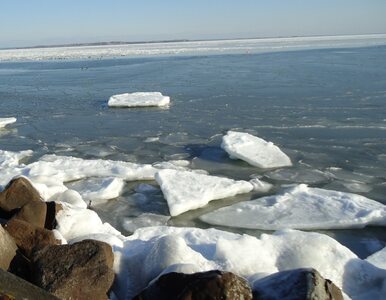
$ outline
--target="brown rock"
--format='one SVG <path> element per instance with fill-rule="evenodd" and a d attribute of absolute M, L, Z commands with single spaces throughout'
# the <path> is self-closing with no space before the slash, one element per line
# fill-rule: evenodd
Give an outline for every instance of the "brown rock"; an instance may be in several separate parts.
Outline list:
<path fill-rule="evenodd" d="M 256 281 L 253 285 L 253 295 L 255 300 L 313 300 L 317 299 L 334 300 L 343 300 L 343 296 L 341 290 L 331 281 L 322 277 L 319 272 L 314 269 L 296 269 L 276 273 Z"/>
<path fill-rule="evenodd" d="M 29 180 L 23 177 L 19 177 L 11 180 L 4 190 L 0 194 L 0 209 L 1 209 L 7 212 L 10 212 L 18 208 L 20 208 L 29 202 L 34 201 L 42 201 L 39 193 L 32 185 Z"/>
<path fill-rule="evenodd" d="M 26 204 L 21 208 L 19 212 L 17 212 L 13 218 L 19 220 L 27 222 L 41 228 L 45 228 L 51 230 L 55 228 L 56 222 L 55 218 L 58 211 L 62 210 L 62 205 L 54 202 L 33 201 Z"/>
<path fill-rule="evenodd" d="M 174 299 L 183 300 L 203 300 L 207 299 L 214 300 L 220 300 L 231 299 L 236 300 L 241 299 L 245 300 L 252 299 L 252 292 L 247 281 L 244 279 L 230 272 L 214 271 L 191 274 L 175 273 L 170 273 L 163 275 L 134 298 L 136 300 L 148 300 L 152 299 L 163 300 L 170 300 Z"/>
<path fill-rule="evenodd" d="M 33 254 L 32 262 L 32 282 L 60 298 L 67 299 L 107 299 L 107 294 L 112 285 L 114 279 L 113 264 L 113 255 L 111 246 L 103 242 L 92 240 L 85 240 L 72 245 L 48 246 Z"/>
<path fill-rule="evenodd" d="M 27 203 L 21 208 L 19 212 L 17 212 L 13 218 L 19 220 L 24 221 L 31 224 L 44 229 L 47 211 L 47 206 L 45 202 L 41 201 L 33 201 Z"/>
<path fill-rule="evenodd" d="M 0 270 L 0 299 L 19 300 L 19 299 L 28 300 L 58 300 L 58 298 L 50 294 L 38 287 L 10 273 Z"/>
<path fill-rule="evenodd" d="M 16 254 L 17 249 L 17 245 L 13 239 L 4 228 L 0 225 L 0 269 L 7 270 Z"/>
<path fill-rule="evenodd" d="M 18 246 L 23 252 L 29 258 L 33 250 L 39 249 L 47 245 L 55 245 L 60 244 L 60 241 L 55 239 L 55 237 L 52 231 L 48 230 L 20 220 L 15 219 L 11 219 L 4 227 L 13 238 Z"/>

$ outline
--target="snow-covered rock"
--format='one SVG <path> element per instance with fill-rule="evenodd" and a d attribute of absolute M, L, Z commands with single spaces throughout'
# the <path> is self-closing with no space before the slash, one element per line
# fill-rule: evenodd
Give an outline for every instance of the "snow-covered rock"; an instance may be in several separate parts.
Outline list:
<path fill-rule="evenodd" d="M 272 234 L 264 234 L 259 238 L 246 235 L 240 235 L 213 229 L 181 228 L 160 226 L 143 228 L 138 230 L 131 236 L 126 238 L 123 248 L 119 250 L 116 258 L 120 257 L 120 268 L 127 273 L 118 275 L 118 280 L 122 288 L 114 291 L 123 298 L 131 298 L 141 291 L 148 283 L 167 269 L 172 270 L 204 271 L 212 269 L 218 269 L 231 272 L 248 279 L 250 283 L 271 274 L 281 271 L 300 268 L 313 268 L 319 271 L 323 277 L 331 280 L 348 295 L 354 299 L 382 299 L 383 292 L 386 276 L 386 270 L 382 270 L 359 258 L 347 248 L 328 236 L 323 234 L 290 230 L 283 230 Z"/>
<path fill-rule="evenodd" d="M 292 165 L 290 158 L 275 145 L 273 143 L 247 133 L 229 131 L 223 138 L 221 146 L 230 156 L 231 158 L 243 160 L 254 166 L 265 169 L 266 168 L 275 168 L 288 166 Z"/>
<path fill-rule="evenodd" d="M 158 106 L 167 106 L 170 102 L 170 98 L 161 94 L 160 92 L 137 92 L 133 93 L 127 93 L 115 95 L 111 96 L 108 101 L 108 107 L 135 107 Z"/>
<path fill-rule="evenodd" d="M 13 117 L 8 117 L 10 118 L 0 118 L 0 128 L 5 127 L 5 126 L 16 122 L 17 120 L 17 119 Z"/>
<path fill-rule="evenodd" d="M 309 187 L 303 184 L 287 189 L 282 193 L 277 195 L 269 196 L 254 200 L 238 203 L 231 206 L 222 208 L 204 215 L 199 218 L 210 224 L 221 225 L 235 227 L 255 229 L 274 230 L 286 228 L 309 229 L 356 228 L 364 227 L 367 225 L 386 225 L 386 206 L 363 196 L 354 194 Z"/>
<path fill-rule="evenodd" d="M 238 194 L 249 192 L 253 190 L 253 185 L 246 181 L 236 181 L 231 179 L 220 177 L 194 173 L 189 171 L 162 170 L 156 173 L 155 178 L 160 186 L 168 205 L 171 216 L 176 216 L 190 210 L 196 209 L 207 205 L 209 201 L 234 196 Z"/>

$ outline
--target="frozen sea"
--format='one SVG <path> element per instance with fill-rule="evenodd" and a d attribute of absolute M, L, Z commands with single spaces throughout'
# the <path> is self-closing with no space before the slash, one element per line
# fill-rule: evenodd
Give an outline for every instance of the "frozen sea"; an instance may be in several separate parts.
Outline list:
<path fill-rule="evenodd" d="M 34 154 L 26 162 L 37 161 L 43 154 L 69 155 L 81 158 L 119 160 L 140 163 L 151 163 L 175 160 L 188 160 L 193 168 L 206 170 L 212 175 L 225 176 L 239 180 L 261 179 L 274 185 L 274 189 L 266 193 L 253 192 L 213 202 L 204 207 L 170 219 L 166 202 L 155 181 L 125 183 L 123 195 L 94 208 L 103 219 L 128 235 L 135 224 L 142 224 L 141 214 L 148 213 L 166 216 L 152 219 L 151 223 L 207 228 L 212 226 L 200 220 L 200 216 L 221 207 L 275 193 L 292 184 L 305 183 L 313 187 L 356 193 L 386 204 L 386 35 L 356 38 L 332 38 L 252 40 L 160 44 L 116 46 L 20 50 L 0 50 L 0 117 L 17 117 L 17 122 L 0 130 L 0 149 L 14 151 L 32 149 Z M 263 170 L 241 161 L 232 160 L 220 146 L 222 137 L 229 130 L 247 132 L 275 143 L 292 159 L 293 167 Z M 363 258 L 386 246 L 386 233 L 384 227 L 373 226 L 362 229 L 320 231 L 333 237 Z M 109 108 L 106 101 L 112 95 L 139 91 L 158 91 L 171 98 L 169 108 Z M 216 226 L 220 229 L 259 236 L 263 231 Z M 153 189 L 140 183 L 154 185 Z"/>

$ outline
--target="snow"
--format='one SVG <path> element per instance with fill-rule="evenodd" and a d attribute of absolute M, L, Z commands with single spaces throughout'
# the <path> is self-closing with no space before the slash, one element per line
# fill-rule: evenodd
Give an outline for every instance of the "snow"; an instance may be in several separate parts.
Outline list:
<path fill-rule="evenodd" d="M 230 156 L 231 158 L 243 160 L 254 166 L 265 169 L 268 168 L 278 168 L 292 165 L 290 158 L 271 142 L 268 142 L 260 138 L 247 133 L 229 131 L 223 138 L 221 146 Z"/>
<path fill-rule="evenodd" d="M 386 206 L 378 202 L 372 200 L 360 195 L 316 188 L 312 188 L 303 184 L 287 189 L 282 193 L 277 195 L 269 196 L 254 200 L 235 204 L 231 206 L 222 208 L 204 215 L 199 218 L 205 222 L 212 224 L 243 228 L 271 230 L 286 228 L 309 229 L 329 229 L 352 228 L 361 228 L 367 225 L 386 225 Z"/>
<path fill-rule="evenodd" d="M 102 178 L 91 178 L 80 180 L 72 183 L 66 184 L 69 188 L 78 192 L 87 203 L 90 203 L 91 206 L 100 204 L 105 202 L 110 199 L 117 198 L 122 192 L 125 182 L 120 178 L 110 177 Z"/>
<path fill-rule="evenodd" d="M 4 127 L 8 125 L 16 122 L 17 120 L 16 118 L 12 117 L 8 118 L 0 118 L 0 128 Z"/>
<path fill-rule="evenodd" d="M 127 93 L 116 95 L 111 96 L 108 101 L 108 107 L 135 107 L 156 106 L 166 106 L 170 104 L 170 99 L 168 96 L 164 96 L 159 92 L 137 92 L 133 93 Z"/>
<path fill-rule="evenodd" d="M 19 152 L 8 151 L 0 150 L 0 168 L 7 168 L 16 167 L 19 165 L 19 161 L 27 157 L 32 155 L 32 150 L 19 151 Z"/>
<path fill-rule="evenodd" d="M 171 216 L 175 216 L 191 210 L 203 207 L 213 200 L 234 196 L 241 193 L 246 193 L 253 190 L 253 186 L 251 183 L 244 181 L 236 181 L 231 179 L 220 177 L 194 173 L 189 171 L 166 170 L 162 170 L 156 173 L 155 178 L 160 186 L 168 205 Z"/>
<path fill-rule="evenodd" d="M 152 280 L 161 274 L 175 270 L 185 270 L 189 273 L 214 269 L 224 270 L 233 272 L 248 279 L 252 285 L 256 280 L 279 271 L 301 268 L 314 268 L 320 272 L 323 277 L 331 280 L 347 294 L 354 299 L 381 299 L 383 285 L 386 278 L 386 270 L 381 270 L 364 260 L 359 259 L 354 253 L 333 239 L 323 234 L 290 230 L 279 231 L 274 234 L 264 234 L 259 238 L 246 235 L 240 235 L 213 229 L 181 228 L 160 226 L 143 228 L 138 230 L 131 236 L 126 238 L 123 248 L 119 250 L 120 268 L 126 272 L 118 276 L 118 281 L 121 285 L 114 292 L 122 298 L 131 298 L 139 292 Z"/>

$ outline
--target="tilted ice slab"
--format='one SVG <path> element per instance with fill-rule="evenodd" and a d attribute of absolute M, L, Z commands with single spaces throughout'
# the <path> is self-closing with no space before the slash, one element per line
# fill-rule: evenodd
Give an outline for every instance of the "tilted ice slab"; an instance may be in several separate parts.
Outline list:
<path fill-rule="evenodd" d="M 221 146 L 230 156 L 231 158 L 235 158 L 243 160 L 254 166 L 261 168 L 275 168 L 288 166 L 292 165 L 290 158 L 275 145 L 273 143 L 247 133 L 229 131 L 223 138 Z"/>
<path fill-rule="evenodd" d="M 157 106 L 166 106 L 170 103 L 170 99 L 168 96 L 164 96 L 159 92 L 138 92 L 134 93 L 127 93 L 116 95 L 111 96 L 108 101 L 108 107 L 136 107 Z"/>
<path fill-rule="evenodd" d="M 12 117 L 8 118 L 0 118 L 0 128 L 5 127 L 5 126 L 16 122 L 17 120 L 16 118 Z"/>
<path fill-rule="evenodd" d="M 238 194 L 249 192 L 253 190 L 253 185 L 246 181 L 237 181 L 226 178 L 195 173 L 188 171 L 166 170 L 161 170 L 155 174 L 155 178 L 160 186 L 168 205 L 171 216 L 176 216 L 190 210 L 196 209 L 205 206 L 212 200 L 220 199 L 237 195 Z"/>
<path fill-rule="evenodd" d="M 314 268 L 320 272 L 322 276 L 331 280 L 353 299 L 382 299 L 382 285 L 386 283 L 386 270 L 381 270 L 364 260 L 359 259 L 353 252 L 330 237 L 324 234 L 287 230 L 279 231 L 272 235 L 263 233 L 260 238 L 244 235 L 240 235 L 213 229 L 179 228 L 161 226 L 138 229 L 132 236 L 127 237 L 123 248 L 116 250 L 121 253 L 116 255 L 116 259 L 120 257 L 117 266 L 121 270 L 117 278 L 117 287 L 114 291 L 118 298 L 130 299 L 138 293 L 152 280 L 161 274 L 176 271 L 188 273 L 217 269 L 233 272 L 248 279 L 251 284 L 256 280 L 279 271 L 300 268 Z"/>
<path fill-rule="evenodd" d="M 386 271 L 386 247 L 366 258 L 366 260 L 374 265 L 379 268 L 385 269 Z"/>
<path fill-rule="evenodd" d="M 153 179 L 157 169 L 147 164 L 139 164 L 128 162 L 97 159 L 89 160 L 68 156 L 45 155 L 38 161 L 27 166 L 29 169 L 29 175 L 32 176 L 41 175 L 54 177 L 66 182 L 77 180 L 90 177 L 117 177 L 126 180 L 146 180 Z"/>
<path fill-rule="evenodd" d="M 95 205 L 103 203 L 110 199 L 116 198 L 120 195 L 122 191 L 124 186 L 124 182 L 121 178 L 111 177 L 105 178 L 91 178 L 80 180 L 66 185 L 73 190 L 77 191 L 87 203 L 90 203 L 90 205 Z"/>
<path fill-rule="evenodd" d="M 200 217 L 200 219 L 210 224 L 220 225 L 243 228 L 271 230 L 286 228 L 309 229 L 357 228 L 365 227 L 367 225 L 386 225 L 386 206 L 380 203 L 359 195 L 354 194 L 308 187 L 303 184 L 286 190 L 283 194 L 264 197 L 256 200 L 238 203 L 228 207 L 224 207 Z"/>

